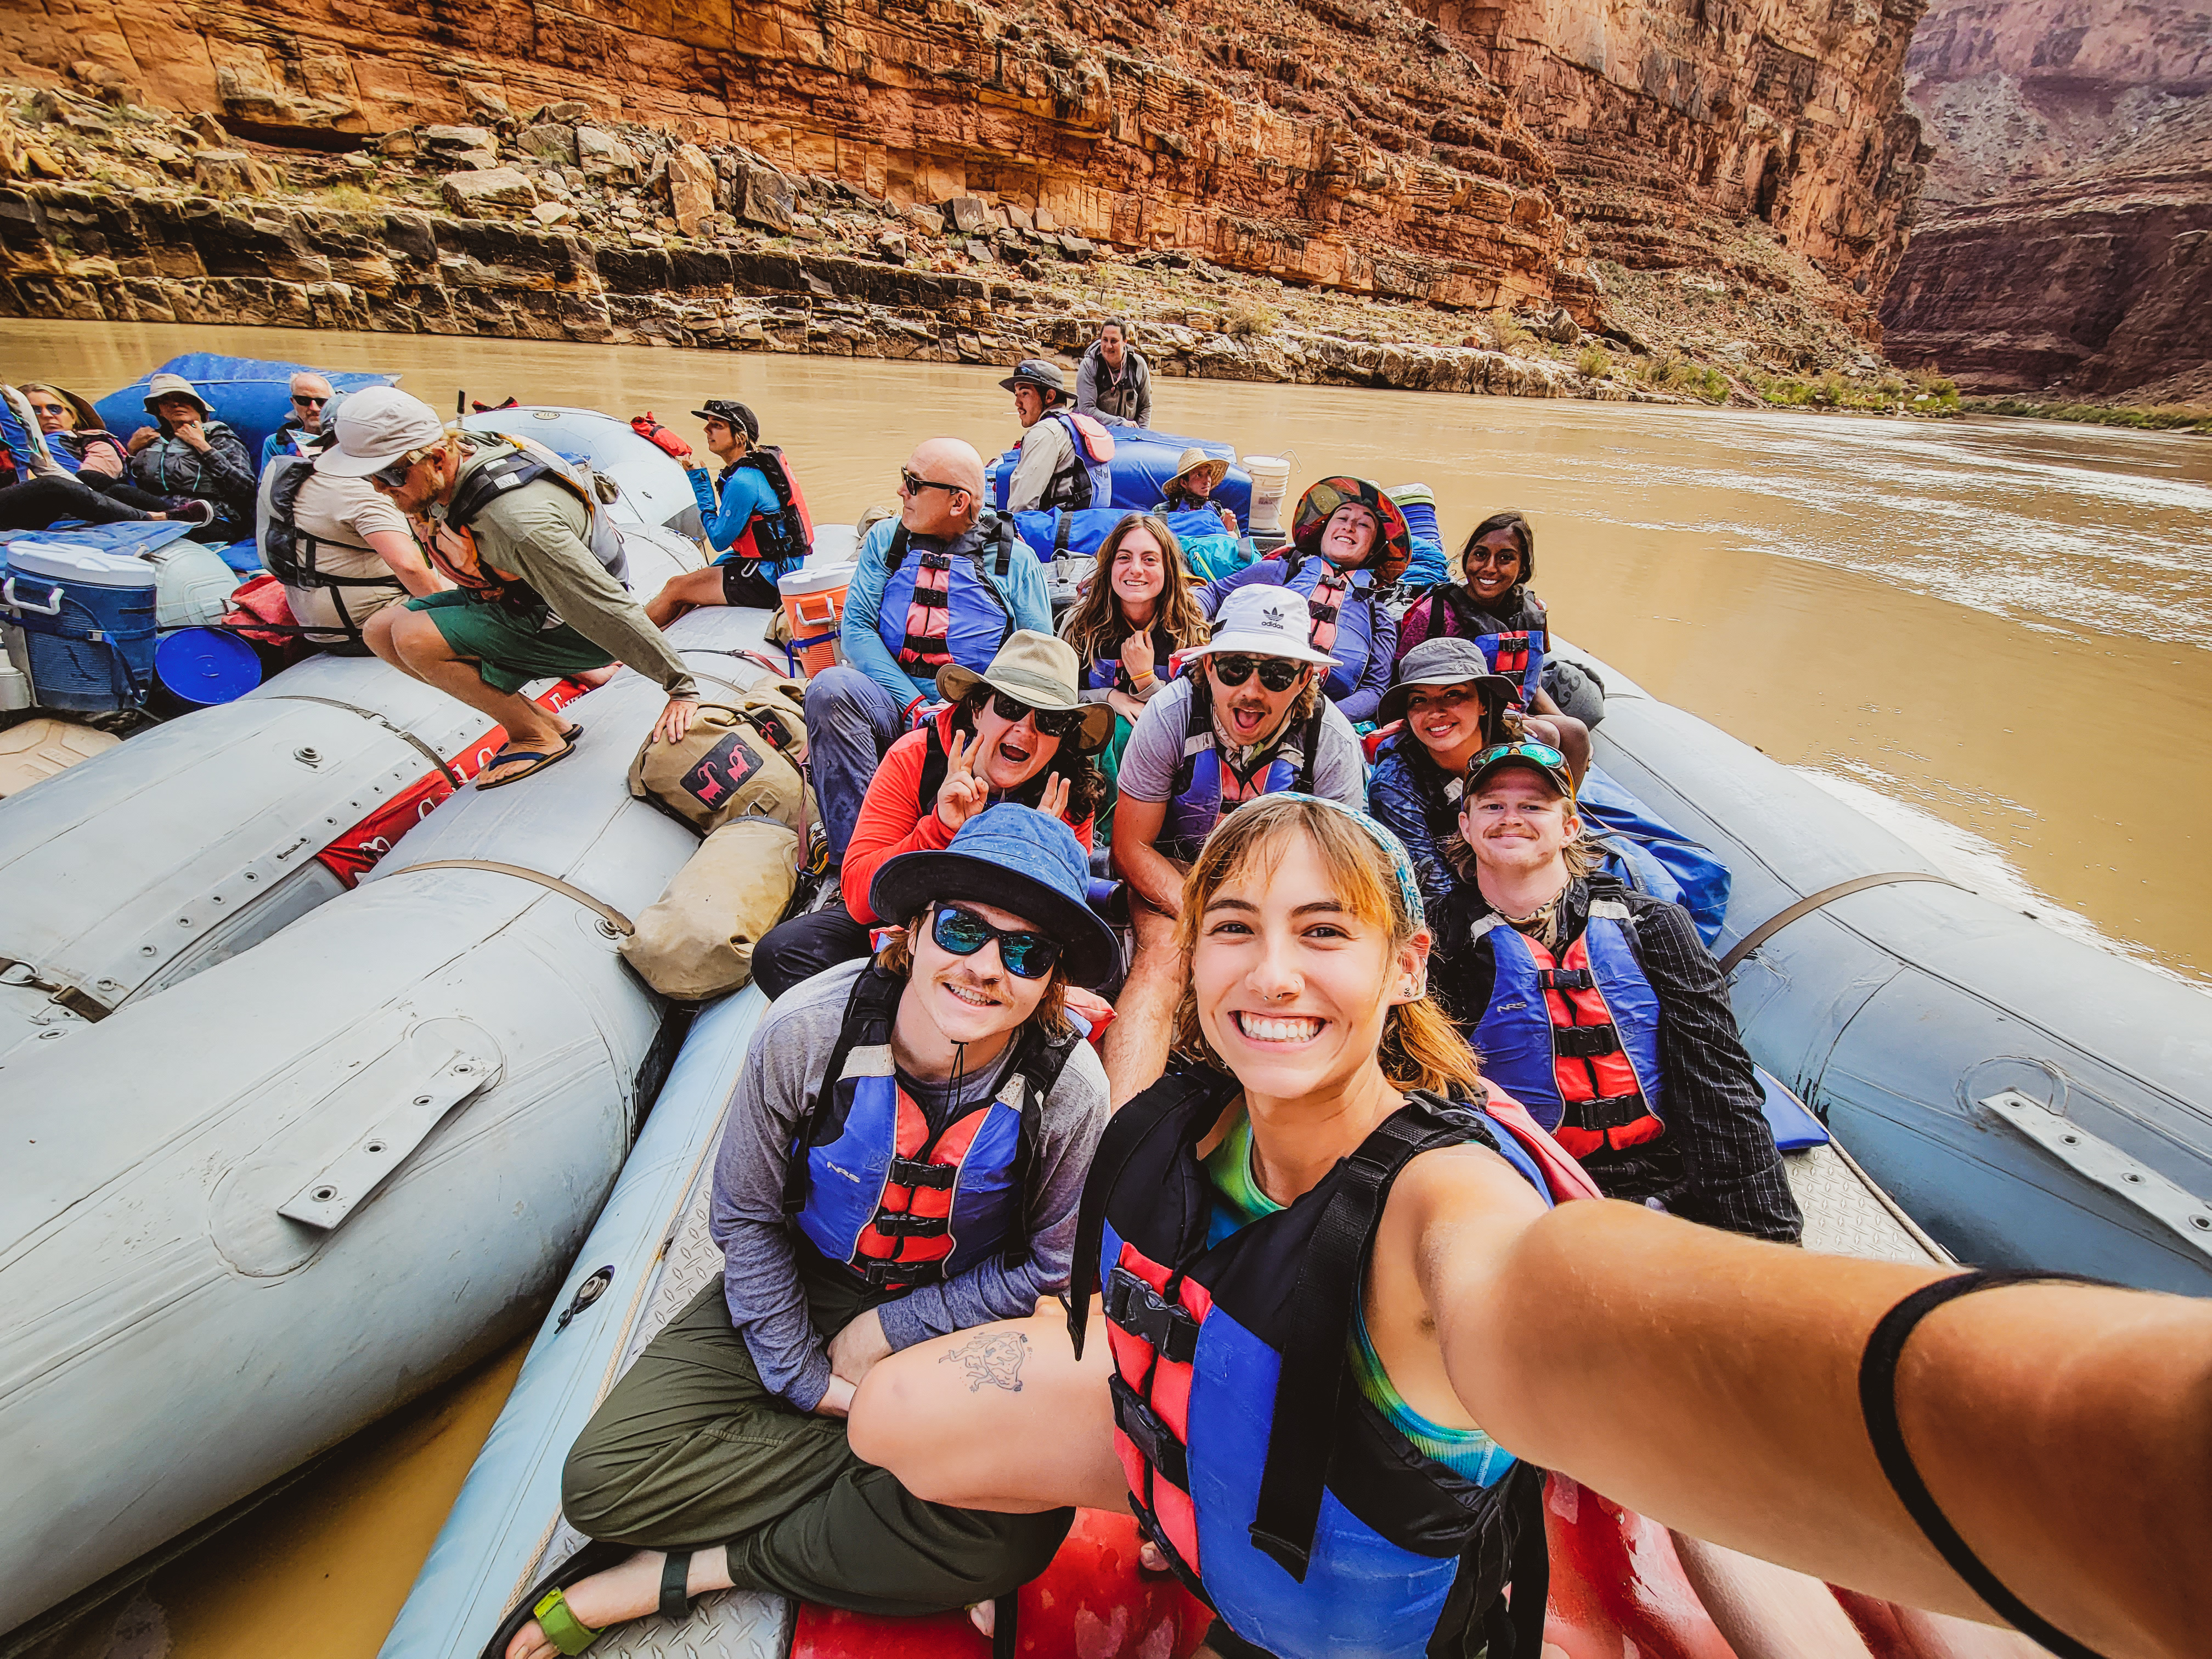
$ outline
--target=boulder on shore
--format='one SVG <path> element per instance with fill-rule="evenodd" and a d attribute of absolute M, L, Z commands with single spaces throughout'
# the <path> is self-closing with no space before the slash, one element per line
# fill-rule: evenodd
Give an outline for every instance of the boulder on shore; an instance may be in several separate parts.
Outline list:
<path fill-rule="evenodd" d="M 444 205 L 458 216 L 473 218 L 503 218 L 528 214 L 538 203 L 536 189 L 529 177 L 514 167 L 501 167 L 487 170 L 459 172 L 445 175 L 439 183 Z"/>

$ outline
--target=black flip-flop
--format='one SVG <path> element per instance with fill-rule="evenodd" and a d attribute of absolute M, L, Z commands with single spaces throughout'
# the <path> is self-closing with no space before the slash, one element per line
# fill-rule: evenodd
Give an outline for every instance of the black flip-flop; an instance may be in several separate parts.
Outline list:
<path fill-rule="evenodd" d="M 629 1559 L 635 1552 L 634 1547 L 592 1540 L 525 1593 L 482 1650 L 480 1659 L 503 1659 L 507 1648 L 524 1626 L 536 1618 L 535 1608 L 551 1592 L 568 1589 Z"/>
<path fill-rule="evenodd" d="M 504 746 L 488 761 L 478 775 L 476 787 L 481 791 L 506 787 L 539 772 L 576 752 L 574 741 L 565 741 L 559 750 L 549 750 L 517 748 L 511 743 Z M 532 763 L 507 775 L 487 782 L 483 775 L 506 764 L 526 760 Z"/>

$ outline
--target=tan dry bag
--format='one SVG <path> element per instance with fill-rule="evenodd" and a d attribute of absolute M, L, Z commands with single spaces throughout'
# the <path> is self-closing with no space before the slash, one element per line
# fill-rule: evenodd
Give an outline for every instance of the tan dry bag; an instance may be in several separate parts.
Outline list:
<path fill-rule="evenodd" d="M 765 678 L 747 691 L 720 702 L 702 703 L 684 739 L 672 746 L 649 736 L 629 769 L 628 781 L 631 796 L 650 801 L 704 836 L 740 817 L 763 817 L 783 823 L 805 838 L 817 814 L 801 770 L 806 753 L 801 686 L 795 681 Z"/>
<path fill-rule="evenodd" d="M 751 816 L 738 819 L 713 832 L 676 875 L 659 899 L 636 919 L 634 933 L 620 941 L 619 952 L 656 992 L 672 999 L 696 1001 L 735 990 L 750 980 L 756 943 L 781 918 L 795 885 L 801 840 L 795 830 L 770 819 Z"/>

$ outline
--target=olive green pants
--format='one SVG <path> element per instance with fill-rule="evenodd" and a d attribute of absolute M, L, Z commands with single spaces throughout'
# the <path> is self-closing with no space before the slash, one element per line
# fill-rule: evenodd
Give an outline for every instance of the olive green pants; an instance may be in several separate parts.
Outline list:
<path fill-rule="evenodd" d="M 849 1450 L 842 1420 L 799 1412 L 765 1388 L 731 1322 L 719 1278 L 642 1351 L 585 1427 L 563 1469 L 563 1510 L 571 1523 L 588 1537 L 653 1549 L 725 1547 L 733 1583 L 856 1612 L 902 1616 L 942 1611 L 1004 1595 L 1042 1571 L 1071 1526 L 1072 1510 L 1019 1516 L 960 1510 L 922 1502 Z"/>

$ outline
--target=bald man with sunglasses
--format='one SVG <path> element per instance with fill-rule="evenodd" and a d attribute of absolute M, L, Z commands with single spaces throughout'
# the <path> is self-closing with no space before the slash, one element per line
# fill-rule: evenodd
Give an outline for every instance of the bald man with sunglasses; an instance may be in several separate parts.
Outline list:
<path fill-rule="evenodd" d="M 1267 793 L 1295 789 L 1364 810 L 1364 768 L 1358 738 L 1348 720 L 1320 690 L 1333 659 L 1308 642 L 1309 612 L 1304 595 L 1284 587 L 1254 584 L 1227 596 L 1209 643 L 1185 653 L 1186 670 L 1146 703 L 1121 758 L 1112 842 L 1113 861 L 1127 883 L 1135 952 L 1102 1048 L 1113 1101 L 1116 1108 L 1158 1079 L 1166 1065 L 1175 1009 L 1188 974 L 1175 940 L 1184 874 L 1215 823 L 1239 804 Z"/>

